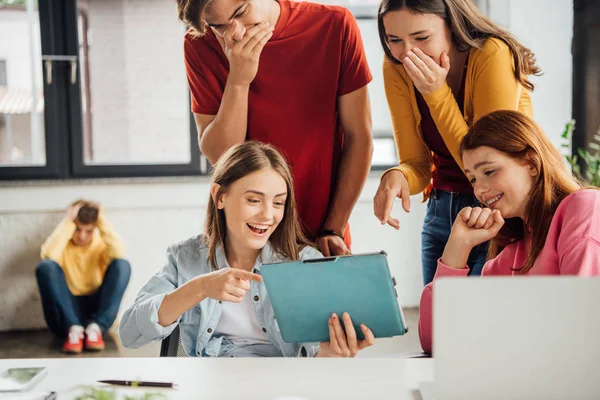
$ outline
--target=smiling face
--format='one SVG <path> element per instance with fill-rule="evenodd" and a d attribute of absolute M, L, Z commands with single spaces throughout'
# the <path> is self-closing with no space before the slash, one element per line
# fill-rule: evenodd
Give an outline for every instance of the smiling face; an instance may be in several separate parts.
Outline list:
<path fill-rule="evenodd" d="M 235 36 L 237 41 L 242 38 L 246 30 L 261 22 L 268 21 L 274 1 L 272 0 L 215 0 L 206 10 L 204 18 L 207 25 L 218 35 L 222 37 L 226 30 L 230 24 L 235 24 L 236 33 Z"/>
<path fill-rule="evenodd" d="M 451 31 L 444 19 L 437 15 L 433 14 L 429 14 L 417 13 L 405 8 L 398 11 L 391 11 L 386 13 L 383 17 L 383 23 L 388 45 L 393 56 L 400 62 L 404 59 L 409 51 L 416 47 L 432 58 L 438 65 L 440 64 L 441 56 L 444 51 L 449 55 L 452 48 Z"/>
<path fill-rule="evenodd" d="M 504 218 L 523 217 L 529 200 L 529 195 L 533 185 L 533 179 L 537 175 L 537 171 L 529 162 L 518 160 L 490 147 L 483 146 L 470 150 L 465 150 L 463 154 L 463 161 L 466 175 L 473 186 L 475 194 L 479 201 L 494 209 L 498 209 Z"/>
<path fill-rule="evenodd" d="M 224 211 L 227 229 L 227 244 L 240 251 L 259 250 L 263 248 L 284 217 L 285 206 L 288 194 L 288 189 L 285 181 L 280 174 L 271 168 L 264 168 L 248 175 L 234 182 L 217 202 L 217 208 Z M 214 185 L 212 191 L 215 196 L 219 186 Z"/>

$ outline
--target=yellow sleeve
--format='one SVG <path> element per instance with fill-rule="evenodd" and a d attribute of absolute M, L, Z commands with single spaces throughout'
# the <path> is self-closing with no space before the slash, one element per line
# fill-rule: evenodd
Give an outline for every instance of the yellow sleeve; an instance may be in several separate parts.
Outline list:
<path fill-rule="evenodd" d="M 483 48 L 473 53 L 472 65 L 473 71 L 473 123 L 489 112 L 506 109 L 518 111 L 519 101 L 523 88 L 514 76 L 514 63 L 512 55 L 508 46 L 499 40 L 489 39 L 484 43 Z M 430 110 L 431 115 L 447 147 L 455 160 L 462 170 L 463 166 L 459 151 L 460 144 L 468 130 L 468 125 L 455 99 L 449 86 L 445 83 L 441 88 L 430 94 L 423 96 Z"/>
<path fill-rule="evenodd" d="M 418 194 L 426 188 L 431 179 L 431 167 L 432 163 L 431 152 L 423 143 L 418 132 L 407 83 L 402 79 L 395 66 L 390 61 L 385 60 L 383 68 L 384 83 L 387 101 L 389 106 L 396 145 L 400 162 L 399 166 L 393 168 L 385 172 L 384 174 L 392 170 L 399 170 L 404 174 L 408 182 L 411 195 Z"/>
<path fill-rule="evenodd" d="M 61 258 L 64 251 L 70 240 L 71 240 L 76 229 L 76 225 L 72 220 L 65 218 L 54 230 L 42 245 L 40 255 L 42 259 L 49 259 L 57 263 L 61 263 Z"/>
<path fill-rule="evenodd" d="M 97 222 L 97 227 L 104 242 L 106 246 L 105 252 L 105 256 L 109 262 L 114 259 L 123 258 L 125 252 L 123 243 L 121 239 L 117 233 L 112 226 L 112 224 L 105 218 L 101 212 L 98 217 Z"/>

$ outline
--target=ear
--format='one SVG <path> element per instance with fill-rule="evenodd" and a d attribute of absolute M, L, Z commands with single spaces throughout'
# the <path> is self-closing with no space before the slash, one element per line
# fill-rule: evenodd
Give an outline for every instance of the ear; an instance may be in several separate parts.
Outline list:
<path fill-rule="evenodd" d="M 224 204 L 223 199 L 224 194 L 222 194 L 218 199 L 217 197 L 219 189 L 220 191 L 221 185 L 214 183 L 211 187 L 211 196 L 217 207 L 217 209 L 222 209 L 224 208 Z"/>
<path fill-rule="evenodd" d="M 535 177 L 539 175 L 539 158 L 534 152 L 530 151 L 529 151 L 526 156 L 526 162 L 529 169 L 529 172 L 531 177 Z"/>

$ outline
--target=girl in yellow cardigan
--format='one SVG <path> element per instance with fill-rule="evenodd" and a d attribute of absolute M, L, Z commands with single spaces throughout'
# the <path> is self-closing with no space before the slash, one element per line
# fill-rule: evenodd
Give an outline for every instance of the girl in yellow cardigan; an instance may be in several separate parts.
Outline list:
<path fill-rule="evenodd" d="M 530 92 L 534 87 L 527 77 L 540 72 L 532 52 L 520 44 L 513 36 L 482 16 L 470 0 L 383 0 L 379 8 L 378 23 L 380 39 L 386 55 L 383 68 L 386 94 L 391 115 L 400 164 L 384 173 L 374 200 L 374 213 L 381 222 L 399 230 L 399 221 L 390 215 L 394 198 L 401 198 L 403 210 L 410 211 L 410 196 L 422 192 L 428 201 L 422 237 L 423 284 L 431 283 L 457 213 L 464 207 L 480 205 L 464 172 L 458 148 L 471 123 L 492 111 L 504 109 L 517 110 L 531 117 L 532 111 Z M 482 244 L 471 251 L 468 263 L 471 273 L 479 275 L 486 260 L 487 244 Z"/>
<path fill-rule="evenodd" d="M 45 318 L 50 330 L 58 336 L 66 339 L 62 350 L 67 353 L 81 353 L 84 348 L 91 351 L 103 350 L 105 346 L 102 336 L 112 325 L 115 320 L 121 300 L 130 278 L 131 269 L 129 263 L 123 259 L 124 253 L 123 243 L 103 214 L 99 205 L 88 201 L 80 200 L 70 205 L 65 217 L 44 243 L 41 248 L 41 261 L 36 270 L 36 276 L 41 298 Z"/>

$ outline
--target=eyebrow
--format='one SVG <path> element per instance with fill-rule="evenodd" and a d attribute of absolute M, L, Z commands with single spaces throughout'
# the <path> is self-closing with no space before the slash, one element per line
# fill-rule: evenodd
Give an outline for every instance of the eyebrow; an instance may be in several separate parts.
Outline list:
<path fill-rule="evenodd" d="M 250 189 L 251 190 L 248 190 L 244 193 L 251 193 L 262 196 L 264 196 L 266 195 L 262 192 Z M 281 193 L 276 195 L 273 197 L 278 197 L 282 196 L 287 195 L 287 192 L 283 192 Z"/>
<path fill-rule="evenodd" d="M 237 7 L 229 19 L 228 22 L 235 17 L 244 6 L 245 5 L 248 3 L 248 0 L 246 0 L 238 7 Z M 213 28 L 219 28 L 224 26 L 227 24 L 214 24 L 206 22 L 208 26 L 212 27 Z"/>
<path fill-rule="evenodd" d="M 489 161 L 483 161 L 476 164 L 475 163 L 474 170 L 476 170 L 482 166 L 493 164 L 493 162 Z M 471 171 L 467 169 L 465 169 L 465 173 L 470 173 Z"/>
<path fill-rule="evenodd" d="M 421 30 L 409 34 L 409 36 L 416 36 L 421 34 L 428 33 L 428 31 L 426 30 Z M 386 33 L 386 36 L 389 38 L 399 38 L 398 36 L 391 34 Z"/>

